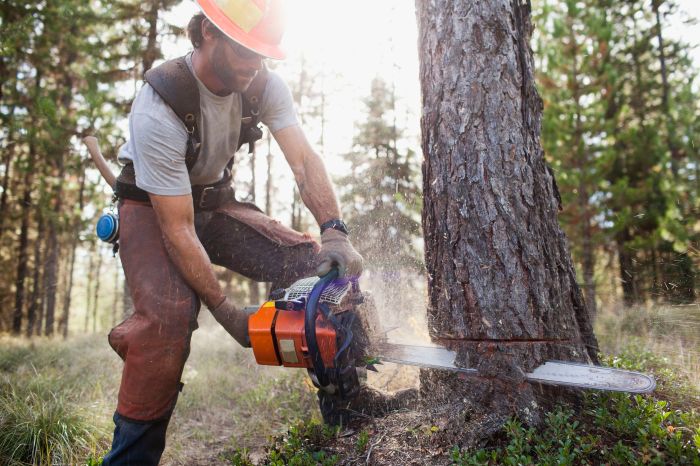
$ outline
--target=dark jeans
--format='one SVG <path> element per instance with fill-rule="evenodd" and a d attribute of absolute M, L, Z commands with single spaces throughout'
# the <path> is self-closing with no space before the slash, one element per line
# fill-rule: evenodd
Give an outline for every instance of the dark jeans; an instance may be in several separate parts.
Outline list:
<path fill-rule="evenodd" d="M 169 418 L 151 422 L 139 422 L 125 419 L 116 412 L 113 417 L 115 425 L 114 435 L 111 450 L 103 459 L 102 466 L 134 466 L 157 465 L 159 461 L 165 446 L 165 436 Z"/>
<path fill-rule="evenodd" d="M 112 450 L 106 457 L 110 464 L 156 465 L 164 448 L 167 424 L 181 388 L 180 378 L 189 352 L 191 334 L 197 327 L 199 299 L 183 278 L 169 257 L 155 213 L 149 204 L 125 200 L 120 206 L 120 255 L 134 306 L 134 313 L 110 332 L 109 343 L 125 362 L 119 393 Z M 198 214 L 196 220 L 197 234 L 212 262 L 230 269 L 254 280 L 272 282 L 274 287 L 288 286 L 296 280 L 313 274 L 319 245 L 309 237 L 296 232 L 265 216 L 259 209 L 240 203 L 229 203 L 217 212 Z"/>

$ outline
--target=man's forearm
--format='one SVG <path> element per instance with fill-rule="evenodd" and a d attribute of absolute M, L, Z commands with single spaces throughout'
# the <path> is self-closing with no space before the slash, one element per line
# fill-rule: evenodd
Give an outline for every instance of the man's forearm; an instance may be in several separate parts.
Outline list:
<path fill-rule="evenodd" d="M 300 193 L 301 199 L 314 216 L 319 225 L 323 224 L 329 220 L 340 218 L 340 211 L 338 202 L 328 175 L 324 165 L 319 155 L 315 153 L 306 157 L 303 172 L 297 176 L 297 183 Z"/>
<path fill-rule="evenodd" d="M 206 306 L 211 309 L 223 301 L 224 295 L 212 268 L 209 258 L 201 243 L 197 237 L 193 227 L 182 227 L 163 235 L 169 256 L 187 283 L 195 292 Z"/>

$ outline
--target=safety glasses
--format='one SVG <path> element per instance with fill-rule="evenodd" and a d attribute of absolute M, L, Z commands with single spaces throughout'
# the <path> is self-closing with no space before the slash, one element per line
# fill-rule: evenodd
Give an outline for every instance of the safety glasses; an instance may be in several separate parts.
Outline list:
<path fill-rule="evenodd" d="M 263 60 L 265 57 L 241 45 L 236 42 L 225 36 L 222 36 L 222 38 L 232 49 L 237 56 L 243 60 L 251 60 L 258 59 Z"/>

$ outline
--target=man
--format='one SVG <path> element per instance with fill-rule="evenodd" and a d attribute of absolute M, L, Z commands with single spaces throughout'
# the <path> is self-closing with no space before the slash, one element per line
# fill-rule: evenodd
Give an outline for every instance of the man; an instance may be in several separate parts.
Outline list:
<path fill-rule="evenodd" d="M 241 141 L 243 95 L 264 69 L 263 58 L 283 59 L 279 44 L 281 36 L 280 4 L 277 0 L 243 0 L 232 2 L 197 0 L 203 12 L 194 16 L 187 29 L 195 50 L 178 61 L 179 71 L 168 63 L 152 71 L 133 104 L 129 120 L 130 139 L 120 150 L 119 159 L 126 164 L 119 178 L 116 191 L 120 199 L 120 255 L 134 304 L 134 314 L 111 331 L 108 341 L 125 362 L 119 394 L 112 448 L 102 464 L 157 464 L 165 445 L 165 432 L 181 386 L 180 380 L 201 302 L 210 309 L 217 321 L 242 345 L 247 345 L 247 315 L 224 295 L 212 269 L 212 261 L 256 280 L 273 282 L 273 286 L 286 286 L 301 277 L 325 273 L 336 265 L 343 275 L 358 276 L 362 269 L 362 259 L 348 241 L 346 227 L 340 219 L 339 207 L 321 157 L 312 150 L 297 121 L 290 92 L 277 75 L 268 72 L 254 116 L 269 127 L 291 168 L 303 200 L 321 227 L 321 244 L 270 219 L 254 207 L 235 201 L 230 184 L 229 162 Z M 179 115 L 178 102 L 165 102 L 184 79 L 196 84 L 196 91 L 178 97 L 187 99 L 198 93 L 199 105 L 195 112 Z"/>

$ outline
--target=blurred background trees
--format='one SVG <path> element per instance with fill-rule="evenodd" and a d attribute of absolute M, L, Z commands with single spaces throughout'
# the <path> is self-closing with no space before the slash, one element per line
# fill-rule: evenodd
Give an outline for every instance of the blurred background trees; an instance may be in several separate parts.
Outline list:
<path fill-rule="evenodd" d="M 669 38 L 670 17 L 679 13 L 675 1 L 639 0 L 620 2 L 603 0 L 567 1 L 546 0 L 539 3 L 537 18 L 539 34 L 535 44 L 541 94 L 545 102 L 543 141 L 547 155 L 555 170 L 564 204 L 561 220 L 572 246 L 591 311 L 595 311 L 596 288 L 607 281 L 608 295 L 620 289 L 624 304 L 631 305 L 647 302 L 688 303 L 695 301 L 698 260 L 698 149 L 696 141 L 700 111 L 698 104 L 697 72 L 688 55 L 689 45 Z"/>
<path fill-rule="evenodd" d="M 533 43 L 539 90 L 544 101 L 543 146 L 558 181 L 563 203 L 560 220 L 568 236 L 590 312 L 619 300 L 630 306 L 642 303 L 688 303 L 696 300 L 700 219 L 699 92 L 696 67 L 689 55 L 690 48 L 671 30 L 681 16 L 676 0 L 533 0 L 535 31 Z M 184 2 L 176 0 L 115 2 L 66 0 L 24 2 L 8 0 L 0 5 L 0 277 L 0 331 L 31 336 L 105 331 L 130 311 L 121 270 L 109 247 L 96 240 L 93 228 L 98 214 L 110 205 L 111 194 L 78 142 L 85 133 L 98 134 L 107 159 L 115 161 L 116 151 L 127 135 L 125 120 L 144 71 L 166 58 L 176 57 L 189 47 L 181 31 L 189 16 L 175 25 L 167 16 Z M 309 139 L 327 159 L 354 242 L 367 261 L 368 274 L 388 284 L 422 272 L 420 151 L 416 132 L 418 103 L 396 89 L 408 80 L 418 86 L 418 75 L 370 70 L 367 82 L 352 82 L 328 64 L 292 55 L 286 62 L 271 64 L 288 82 Z M 311 216 L 302 206 L 276 144 L 266 135 L 254 154 L 237 156 L 236 183 L 238 199 L 255 201 L 265 211 L 300 230 L 317 231 Z M 343 130 L 349 142 L 340 150 L 327 128 L 337 122 L 328 108 L 349 91 L 338 83 L 359 89 L 363 96 L 346 112 L 358 115 L 356 124 Z M 246 304 L 259 300 L 266 290 L 223 270 L 218 273 L 228 293 Z M 386 58 L 405 47 L 415 54 L 415 43 L 392 43 Z M 365 57 L 344 56 L 338 60 L 356 59 L 360 68 Z"/>

